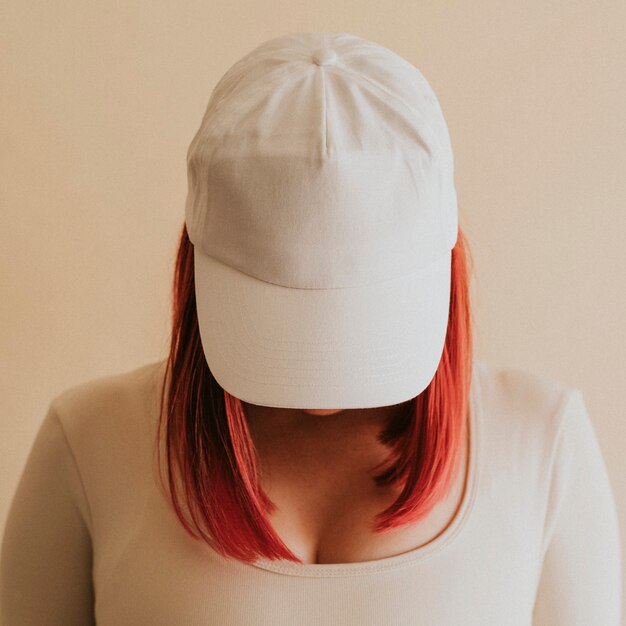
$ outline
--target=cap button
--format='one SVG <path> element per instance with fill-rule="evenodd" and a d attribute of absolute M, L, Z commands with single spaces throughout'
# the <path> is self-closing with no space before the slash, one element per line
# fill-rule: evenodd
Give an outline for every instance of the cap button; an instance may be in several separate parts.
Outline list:
<path fill-rule="evenodd" d="M 335 62 L 336 58 L 336 54 L 334 50 L 325 48 L 327 49 L 320 49 L 313 53 L 312 59 L 315 64 L 319 65 L 327 65 Z"/>

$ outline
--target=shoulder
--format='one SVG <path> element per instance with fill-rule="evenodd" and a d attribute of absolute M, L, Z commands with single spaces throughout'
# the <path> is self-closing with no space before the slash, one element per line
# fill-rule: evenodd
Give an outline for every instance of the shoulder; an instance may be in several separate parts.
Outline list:
<path fill-rule="evenodd" d="M 555 377 L 543 375 L 519 367 L 495 365 L 479 359 L 475 366 L 477 370 L 479 418 L 482 435 L 483 457 L 485 463 L 536 477 L 542 483 L 549 474 L 557 446 L 563 435 L 571 434 L 578 425 L 589 420 L 581 390 Z"/>
<path fill-rule="evenodd" d="M 51 401 L 51 405 L 55 408 L 64 426 L 70 428 L 74 427 L 77 421 L 86 421 L 86 415 L 109 415 L 122 408 L 127 410 L 137 408 L 148 399 L 149 393 L 157 388 L 155 386 L 158 382 L 158 374 L 162 372 L 165 361 L 159 360 L 128 370 L 114 374 L 94 378 L 66 388 L 57 393 Z"/>
<path fill-rule="evenodd" d="M 50 401 L 50 412 L 56 415 L 89 495 L 105 493 L 114 488 L 120 497 L 122 489 L 137 489 L 143 486 L 150 461 L 160 405 L 160 393 L 166 361 L 161 359 L 120 373 L 94 378 L 62 390 Z"/>
<path fill-rule="evenodd" d="M 497 411 L 504 411 L 517 414 L 522 413 L 530 420 L 534 419 L 544 420 L 547 416 L 554 415 L 567 396 L 577 389 L 557 378 L 539 374 L 529 370 L 513 366 L 491 364 L 485 360 L 477 359 L 476 364 L 479 373 L 481 396 L 489 409 Z"/>
<path fill-rule="evenodd" d="M 50 402 L 51 409 L 55 412 L 69 440 L 76 440 L 90 433 L 103 435 L 114 429 L 123 429 L 135 422 L 144 420 L 150 416 L 156 407 L 157 393 L 164 369 L 165 360 L 160 360 L 118 373 L 94 378 L 61 390 Z"/>
<path fill-rule="evenodd" d="M 476 364 L 480 401 L 485 419 L 495 422 L 494 427 L 500 425 L 504 431 L 511 432 L 518 428 L 529 433 L 534 431 L 546 433 L 546 431 L 556 434 L 566 408 L 581 398 L 581 390 L 557 378 L 540 374 L 518 367 L 492 364 L 481 359 L 477 359 Z"/>

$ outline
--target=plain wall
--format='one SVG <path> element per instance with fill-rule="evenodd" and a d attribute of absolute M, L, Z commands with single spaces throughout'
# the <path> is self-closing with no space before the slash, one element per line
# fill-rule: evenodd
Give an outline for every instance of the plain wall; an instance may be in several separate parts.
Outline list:
<path fill-rule="evenodd" d="M 185 154 L 215 84 L 228 67 L 259 43 L 284 33 L 308 30 L 347 31 L 394 49 L 422 71 L 439 97 L 452 137 L 461 226 L 468 237 L 474 262 L 473 294 L 477 353 L 491 364 L 518 367 L 563 381 L 583 391 L 606 460 L 626 538 L 626 331 L 626 122 L 626 4 L 622 1 L 448 1 L 379 3 L 358 1 L 269 2 L 45 2 L 5 0 L 0 21 L 2 83 L 0 88 L 2 177 L 0 245 L 1 289 L 0 525 L 3 521 L 33 438 L 51 398 L 63 389 L 95 377 L 121 372 L 165 356 L 168 345 L 171 283 L 177 239 L 183 222 L 186 187 Z"/>

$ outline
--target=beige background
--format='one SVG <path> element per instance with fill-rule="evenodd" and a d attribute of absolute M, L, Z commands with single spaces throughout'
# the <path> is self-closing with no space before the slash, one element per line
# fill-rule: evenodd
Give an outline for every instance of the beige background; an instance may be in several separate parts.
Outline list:
<path fill-rule="evenodd" d="M 475 265 L 473 288 L 478 353 L 493 364 L 520 367 L 582 388 L 606 459 L 626 538 L 626 358 L 626 174 L 626 41 L 626 3 L 620 0 L 503 2 L 499 0 L 383 3 L 325 1 L 313 3 L 273 2 L 44 2 L 5 0 L 0 22 L 2 195 L 0 239 L 1 289 L 0 525 L 4 523 L 9 503 L 35 432 L 51 398 L 63 389 L 94 377 L 119 372 L 165 356 L 168 338 L 170 285 L 186 190 L 185 154 L 216 81 L 237 59 L 267 38 L 302 30 L 346 31 L 391 47 L 420 68 L 439 96 L 453 139 L 461 224 L 469 238 Z"/>

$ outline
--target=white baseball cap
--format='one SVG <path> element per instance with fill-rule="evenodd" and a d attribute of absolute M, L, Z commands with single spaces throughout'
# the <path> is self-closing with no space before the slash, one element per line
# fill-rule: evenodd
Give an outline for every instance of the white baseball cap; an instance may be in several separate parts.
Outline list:
<path fill-rule="evenodd" d="M 187 154 L 188 189 L 184 219 L 194 250 L 196 308 L 202 347 L 213 378 L 230 394 L 251 404 L 290 408 L 363 408 L 398 404 L 419 395 L 433 379 L 441 359 L 448 325 L 451 279 L 451 251 L 457 241 L 458 221 L 450 137 L 437 97 L 420 71 L 409 61 L 381 45 L 348 33 L 302 32 L 280 36 L 260 44 L 234 64 L 217 83 Z"/>

